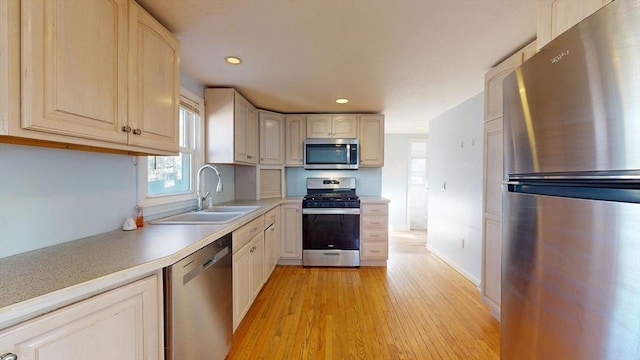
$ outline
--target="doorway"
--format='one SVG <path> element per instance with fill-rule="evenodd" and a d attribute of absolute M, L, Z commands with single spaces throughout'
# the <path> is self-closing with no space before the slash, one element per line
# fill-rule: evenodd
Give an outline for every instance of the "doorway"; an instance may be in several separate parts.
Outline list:
<path fill-rule="evenodd" d="M 409 229 L 423 231 L 427 230 L 427 222 L 428 214 L 427 210 L 428 198 L 427 165 L 428 152 L 426 139 L 411 139 L 410 142 L 409 158 L 408 195 L 407 205 L 408 209 Z"/>

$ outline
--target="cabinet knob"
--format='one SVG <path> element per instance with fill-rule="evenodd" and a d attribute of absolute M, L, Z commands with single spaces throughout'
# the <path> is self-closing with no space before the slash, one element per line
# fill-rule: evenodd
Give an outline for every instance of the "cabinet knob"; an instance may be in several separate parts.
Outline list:
<path fill-rule="evenodd" d="M 0 356 L 0 360 L 17 360 L 18 358 L 18 356 L 12 353 L 6 353 L 1 355 Z"/>
<path fill-rule="evenodd" d="M 130 126 L 126 125 L 127 126 L 122 126 L 121 128 L 122 132 L 130 133 L 132 130 L 132 128 Z M 0 360 L 5 360 L 1 358 L 0 358 Z"/>
<path fill-rule="evenodd" d="M 133 129 L 133 134 L 136 135 L 141 135 L 142 131 L 139 129 Z"/>

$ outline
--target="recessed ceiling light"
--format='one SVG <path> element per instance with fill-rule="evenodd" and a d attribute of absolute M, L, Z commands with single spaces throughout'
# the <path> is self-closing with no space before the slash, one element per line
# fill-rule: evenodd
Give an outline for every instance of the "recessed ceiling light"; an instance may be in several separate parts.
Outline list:
<path fill-rule="evenodd" d="M 226 62 L 233 65 L 238 65 L 242 63 L 242 59 L 241 59 L 238 57 L 233 56 L 229 56 L 225 58 Z"/>
<path fill-rule="evenodd" d="M 335 102 L 339 104 L 345 104 L 349 102 L 349 100 L 345 98 L 339 98 L 341 99 L 337 99 Z"/>

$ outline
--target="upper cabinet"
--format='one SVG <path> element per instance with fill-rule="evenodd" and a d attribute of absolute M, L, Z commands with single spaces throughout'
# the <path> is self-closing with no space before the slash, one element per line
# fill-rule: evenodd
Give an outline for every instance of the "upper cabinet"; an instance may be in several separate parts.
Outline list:
<path fill-rule="evenodd" d="M 206 88 L 205 93 L 205 129 L 206 133 L 205 156 L 205 162 L 210 163 L 257 165 L 258 126 L 258 110 L 235 90 L 231 88 Z"/>
<path fill-rule="evenodd" d="M 306 137 L 305 116 L 299 115 L 287 115 L 285 118 L 285 166 L 303 166 L 303 143 Z"/>
<path fill-rule="evenodd" d="M 538 50 L 560 34 L 579 22 L 613 0 L 538 0 L 537 48 Z"/>
<path fill-rule="evenodd" d="M 0 141 L 49 146 L 68 144 L 70 148 L 84 148 L 91 150 L 111 149 L 126 152 L 170 155 L 178 152 L 178 135 L 179 46 L 176 38 L 132 0 L 65 1 L 1 0 L 2 32 L 0 49 L 10 51 L 0 62 L 0 72 L 9 79 L 2 87 L 1 97 L 9 107 L 2 109 L 2 125 L 0 129 Z M 21 104 L 19 114 L 15 104 Z"/>
<path fill-rule="evenodd" d="M 129 100 L 129 119 L 128 124 L 134 136 L 130 136 L 129 143 L 136 145 L 153 148 L 174 151 L 178 148 L 179 130 L 179 89 L 180 85 L 179 74 L 179 43 L 175 36 L 136 3 L 132 0 L 130 4 L 129 27 L 129 71 L 130 75 Z"/>
<path fill-rule="evenodd" d="M 359 135 L 358 135 L 360 147 L 360 156 L 359 165 L 362 167 L 382 167 L 384 164 L 384 115 L 361 115 L 359 118 Z"/>
<path fill-rule="evenodd" d="M 283 115 L 271 112 L 261 110 L 259 113 L 259 123 L 260 129 L 259 133 L 260 137 L 260 164 L 267 165 L 284 165 L 285 144 L 284 140 L 285 130 L 285 118 Z"/>
<path fill-rule="evenodd" d="M 309 115 L 306 119 L 306 138 L 357 138 L 357 115 Z"/>

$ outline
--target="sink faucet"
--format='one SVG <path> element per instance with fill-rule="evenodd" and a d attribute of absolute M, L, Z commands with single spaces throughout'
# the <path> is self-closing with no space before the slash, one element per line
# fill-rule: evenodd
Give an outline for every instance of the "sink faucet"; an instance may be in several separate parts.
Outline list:
<path fill-rule="evenodd" d="M 204 164 L 197 172 L 196 183 L 197 211 L 203 210 L 203 203 L 207 198 L 211 192 L 208 192 L 203 195 L 201 191 L 201 175 L 204 170 L 208 168 L 214 171 L 218 177 L 218 182 L 216 188 L 216 193 L 222 193 L 223 189 L 223 185 L 220 171 L 213 165 L 211 164 Z"/>

